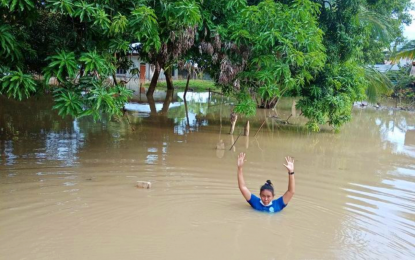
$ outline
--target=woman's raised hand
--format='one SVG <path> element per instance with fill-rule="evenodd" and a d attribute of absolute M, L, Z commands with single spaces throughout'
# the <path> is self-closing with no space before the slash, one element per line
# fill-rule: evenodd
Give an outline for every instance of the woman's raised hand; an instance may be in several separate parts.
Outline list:
<path fill-rule="evenodd" d="M 288 172 L 289 173 L 293 173 L 294 171 L 294 159 L 292 157 L 289 156 L 285 157 L 286 163 L 286 164 L 283 165 L 287 168 Z"/>
<path fill-rule="evenodd" d="M 241 152 L 238 156 L 238 159 L 237 164 L 238 168 L 243 167 L 245 159 L 246 154 Z"/>

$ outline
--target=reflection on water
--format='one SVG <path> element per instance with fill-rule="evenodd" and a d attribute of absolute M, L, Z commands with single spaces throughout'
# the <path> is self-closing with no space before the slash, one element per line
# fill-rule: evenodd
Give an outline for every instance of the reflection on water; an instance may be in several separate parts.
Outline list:
<path fill-rule="evenodd" d="M 78 135 L 70 133 L 55 133 L 51 132 L 49 133 L 45 133 L 40 140 L 35 140 L 38 145 L 44 147 L 35 148 L 30 152 L 18 156 L 16 153 L 21 149 L 22 142 L 24 142 L 28 139 L 21 138 L 24 139 L 20 142 L 16 141 L 6 140 L 1 144 L 5 146 L 2 152 L 5 161 L 5 165 L 13 165 L 19 162 L 16 160 L 20 157 L 24 163 L 31 161 L 37 164 L 44 164 L 51 160 L 60 161 L 60 166 L 74 166 L 77 159 L 77 155 L 79 151 L 83 146 L 83 134 Z"/>
<path fill-rule="evenodd" d="M 309 133 L 301 126 L 305 121 L 296 110 L 294 100 L 282 100 L 278 113 L 259 109 L 257 116 L 250 118 L 251 138 L 229 135 L 230 101 L 223 96 L 188 92 L 186 102 L 182 93 L 168 92 L 162 99 L 156 97 L 145 103 L 139 100 L 126 105 L 127 112 L 123 118 L 95 122 L 88 118 L 77 119 L 61 118 L 51 109 L 51 99 L 47 97 L 18 102 L 0 97 L 0 228 L 0 255 L 12 259 L 188 259 L 192 258 L 207 259 L 411 259 L 415 257 L 415 120 L 412 113 L 400 111 L 355 110 L 353 120 L 337 134 L 328 131 Z M 235 156 L 242 151 L 247 153 L 247 164 L 244 171 L 248 187 L 255 193 L 266 179 L 273 179 L 278 196 L 285 191 L 287 183 L 286 175 L 281 166 L 283 157 L 289 153 L 296 158 L 297 195 L 284 211 L 275 215 L 258 214 L 245 203 L 236 186 Z M 152 181 L 152 190 L 138 190 L 133 186 L 137 180 Z M 240 118 L 235 133 L 241 132 L 248 118 Z M 283 125 L 277 120 L 289 118 L 291 124 Z M 263 124 L 257 136 L 252 137 Z"/>
<path fill-rule="evenodd" d="M 1 153 L 0 162 L 5 161 L 4 165 L 13 165 L 19 163 L 23 165 L 42 164 L 52 161 L 57 165 L 62 167 L 69 166 L 74 166 L 77 160 L 77 155 L 82 148 L 84 143 L 84 136 L 79 127 L 77 120 L 67 119 L 63 120 L 57 113 L 50 112 L 51 108 L 51 98 L 32 99 L 21 103 L 1 97 L 0 114 L 0 143 Z"/>
<path fill-rule="evenodd" d="M 403 153 L 415 158 L 415 127 L 413 123 L 408 125 L 405 116 L 401 115 L 394 111 L 390 111 L 389 114 L 392 117 L 387 121 L 383 121 L 379 119 L 376 119 L 376 123 L 380 128 L 383 140 L 391 144 L 395 153 Z"/>

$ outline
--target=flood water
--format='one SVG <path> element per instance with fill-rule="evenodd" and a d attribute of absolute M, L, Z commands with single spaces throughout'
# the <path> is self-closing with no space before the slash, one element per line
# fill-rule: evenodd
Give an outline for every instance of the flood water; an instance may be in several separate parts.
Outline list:
<path fill-rule="evenodd" d="M 234 136 L 229 135 L 230 101 L 220 96 L 190 93 L 185 104 L 178 93 L 150 103 L 131 103 L 126 106 L 129 111 L 123 119 L 94 122 L 88 118 L 77 119 L 61 118 L 51 108 L 51 98 L 45 97 L 19 102 L 0 97 L 0 259 L 415 259 L 415 120 L 413 112 L 361 109 L 353 110 L 353 120 L 335 134 L 326 127 L 319 133 L 310 133 L 295 125 L 307 122 L 292 110 L 291 100 L 283 100 L 278 111 L 278 117 L 285 119 L 293 112 L 289 125 L 278 124 L 271 111 L 258 110 L 256 117 L 250 119 L 251 137 L 238 136 L 247 118 L 239 119 Z M 282 164 L 286 155 L 295 156 L 296 195 L 282 212 L 271 215 L 254 211 L 244 200 L 237 186 L 236 159 L 239 152 L 247 152 L 244 174 L 248 188 L 258 195 L 259 188 L 268 178 L 273 181 L 277 197 L 287 190 L 287 174 Z M 136 181 L 150 181 L 153 188 L 147 190 L 135 188 Z M 225 150 L 215 149 L 221 139 L 225 145 Z M 254 139 L 255 134 L 265 119 L 265 124 Z"/>

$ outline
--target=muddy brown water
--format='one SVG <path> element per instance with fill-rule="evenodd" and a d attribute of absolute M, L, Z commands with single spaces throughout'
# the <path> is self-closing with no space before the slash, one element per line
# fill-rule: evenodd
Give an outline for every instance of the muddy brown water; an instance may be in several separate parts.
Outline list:
<path fill-rule="evenodd" d="M 413 112 L 361 109 L 353 110 L 353 120 L 335 134 L 325 127 L 321 133 L 309 133 L 294 124 L 304 124 L 305 119 L 295 116 L 290 118 L 291 125 L 279 124 L 272 111 L 260 110 L 251 120 L 251 137 L 240 136 L 233 150 L 229 150 L 241 130 L 246 119 L 239 120 L 234 137 L 228 135 L 230 101 L 219 96 L 208 97 L 206 93 L 190 93 L 186 104 L 174 95 L 171 99 L 157 100 L 152 104 L 132 103 L 127 105 L 129 120 L 94 122 L 88 118 L 79 119 L 61 118 L 51 110 L 51 99 L 46 97 L 28 100 L 22 103 L 0 97 L 0 259 L 415 259 L 415 121 Z M 295 156 L 296 195 L 282 212 L 272 215 L 254 211 L 244 200 L 237 187 L 236 170 L 236 157 L 239 152 L 247 152 L 247 160 L 244 172 L 248 188 L 257 195 L 260 185 L 270 178 L 273 182 L 278 197 L 287 189 L 287 175 L 282 165 L 284 155 Z M 285 119 L 292 113 L 291 100 L 281 102 L 278 117 Z M 152 188 L 148 190 L 134 188 L 138 180 L 152 182 Z M 224 142 L 226 150 L 215 150 L 220 139 Z M 266 122 L 257 136 L 253 137 L 265 118 Z"/>

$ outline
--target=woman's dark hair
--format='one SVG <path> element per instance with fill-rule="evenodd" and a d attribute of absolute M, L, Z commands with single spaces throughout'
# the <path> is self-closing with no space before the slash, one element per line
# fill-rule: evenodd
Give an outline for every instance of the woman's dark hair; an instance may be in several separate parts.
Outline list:
<path fill-rule="evenodd" d="M 265 184 L 261 186 L 260 190 L 260 194 L 263 192 L 261 191 L 267 190 L 271 191 L 271 192 L 274 197 L 274 190 L 272 182 L 269 180 L 267 180 Z"/>

